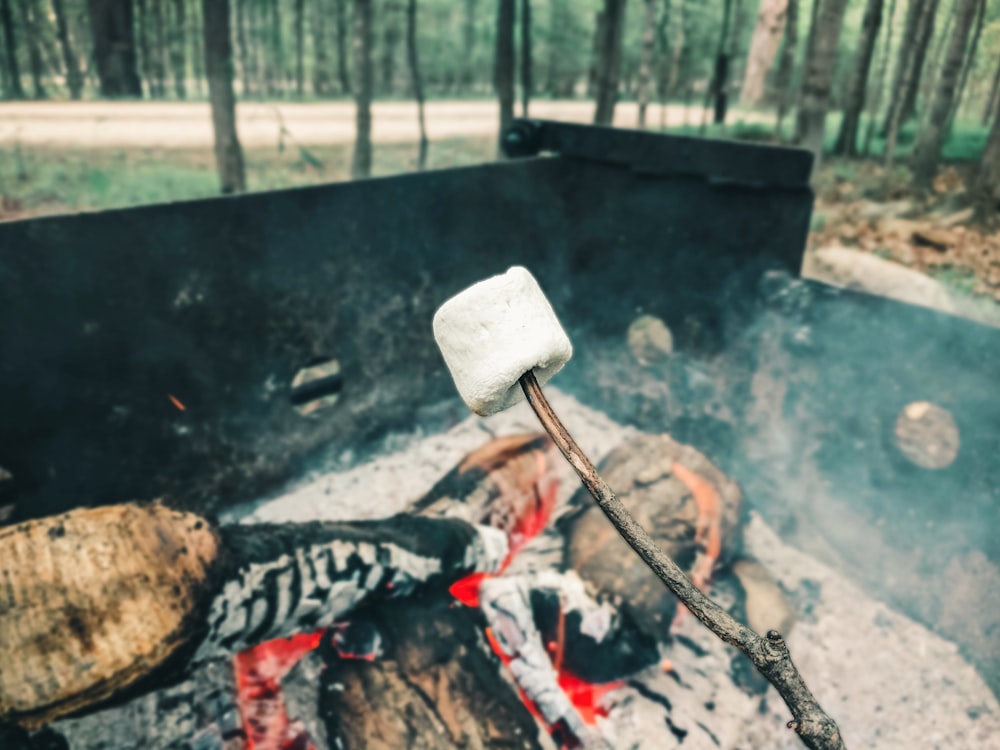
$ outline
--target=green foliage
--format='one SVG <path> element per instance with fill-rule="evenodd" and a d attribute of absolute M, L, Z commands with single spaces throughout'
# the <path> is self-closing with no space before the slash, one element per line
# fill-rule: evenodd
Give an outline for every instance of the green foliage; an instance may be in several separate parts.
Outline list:
<path fill-rule="evenodd" d="M 941 265 L 929 268 L 929 275 L 954 290 L 966 296 L 972 295 L 977 279 L 975 271 L 971 268 L 964 266 Z"/>

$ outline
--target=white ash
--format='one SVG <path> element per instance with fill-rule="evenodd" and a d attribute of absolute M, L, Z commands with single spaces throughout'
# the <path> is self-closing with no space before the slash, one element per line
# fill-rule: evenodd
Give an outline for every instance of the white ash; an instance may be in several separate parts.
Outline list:
<path fill-rule="evenodd" d="M 391 441 L 401 447 L 398 451 L 378 457 L 344 472 L 328 473 L 294 485 L 278 495 L 259 502 L 230 509 L 220 518 L 224 522 L 254 523 L 267 522 L 300 522 L 316 520 L 338 521 L 387 517 L 406 510 L 467 454 L 495 435 L 543 432 L 529 405 L 523 402 L 489 418 L 471 416 L 444 432 L 426 437 L 421 435 L 401 436 Z M 595 459 L 603 456 L 623 440 L 638 433 L 635 429 L 621 426 L 602 414 L 588 409 L 573 398 L 551 387 L 546 389 L 547 397 L 581 445 Z M 578 488 L 579 481 L 568 463 L 560 466 L 560 503 Z"/>

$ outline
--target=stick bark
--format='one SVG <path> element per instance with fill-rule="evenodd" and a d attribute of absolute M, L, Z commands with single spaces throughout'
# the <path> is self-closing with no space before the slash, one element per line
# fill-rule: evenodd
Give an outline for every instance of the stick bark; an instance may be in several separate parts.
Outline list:
<path fill-rule="evenodd" d="M 695 586 L 674 561 L 661 551 L 649 535 L 635 520 L 606 483 L 563 425 L 545 397 L 533 373 L 529 371 L 521 377 L 520 384 L 528 402 L 555 443 L 580 477 L 584 485 L 623 538 L 649 567 L 693 614 L 716 635 L 748 656 L 758 670 L 779 692 L 794 717 L 787 726 L 795 730 L 804 744 L 812 750 L 846 750 L 836 723 L 821 707 L 807 686 L 793 663 L 784 638 L 775 629 L 762 636 L 736 620 Z"/>

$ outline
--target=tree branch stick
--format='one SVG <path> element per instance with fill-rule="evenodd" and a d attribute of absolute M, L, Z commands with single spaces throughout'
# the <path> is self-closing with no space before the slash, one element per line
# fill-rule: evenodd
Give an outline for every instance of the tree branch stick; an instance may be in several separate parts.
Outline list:
<path fill-rule="evenodd" d="M 846 750 L 837 725 L 823 710 L 805 683 L 792 661 L 786 644 L 781 634 L 771 629 L 764 638 L 735 619 L 694 585 L 673 560 L 660 550 L 646 531 L 639 525 L 606 483 L 563 425 L 545 397 L 533 373 L 529 371 L 519 381 L 529 403 L 554 442 L 575 470 L 602 510 L 625 540 L 649 567 L 693 614 L 713 633 L 748 656 L 758 670 L 777 690 L 794 716 L 788 726 L 796 731 L 805 745 L 813 750 Z"/>

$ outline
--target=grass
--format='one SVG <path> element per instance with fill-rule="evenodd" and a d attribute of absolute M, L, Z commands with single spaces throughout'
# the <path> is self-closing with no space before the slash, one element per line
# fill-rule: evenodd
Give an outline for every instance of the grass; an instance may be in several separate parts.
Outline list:
<path fill-rule="evenodd" d="M 953 127 L 942 148 L 943 161 L 976 161 L 984 149 L 989 129 L 975 121 L 957 121 Z M 755 122 L 750 123 L 738 121 L 725 127 L 714 126 L 705 134 L 756 142 L 777 142 L 774 125 Z M 917 135 L 918 122 L 912 121 L 902 127 L 897 137 L 896 158 L 902 160 L 912 155 Z M 840 113 L 831 113 L 827 118 L 824 142 L 824 153 L 832 154 L 840 128 L 842 117 Z M 886 140 L 879 133 L 882 121 L 876 121 L 874 127 L 869 157 L 881 159 L 885 151 Z M 794 136 L 794 116 L 789 116 L 783 121 L 780 141 L 790 143 Z M 865 135 L 869 125 L 869 118 L 863 116 L 859 129 L 859 148 L 863 148 Z M 693 126 L 685 128 L 686 134 L 697 135 L 700 129 Z"/>
<path fill-rule="evenodd" d="M 209 150 L 20 148 L 15 146 L 0 150 L 0 219 L 68 211 L 95 210 L 218 196 L 218 179 L 212 154 Z M 321 147 L 247 150 L 245 156 L 249 190 L 267 190 L 349 180 L 352 146 L 346 145 Z M 481 163 L 495 158 L 495 141 L 491 138 L 461 138 L 431 144 L 427 168 L 443 168 Z M 412 144 L 387 144 L 374 147 L 373 175 L 378 176 L 409 172 L 416 170 L 416 147 Z"/>
<path fill-rule="evenodd" d="M 211 150 L 119 149 L 24 148 L 16 145 L 0 148 L 0 219 L 65 211 L 94 210 L 214 196 L 218 194 L 218 182 Z M 245 152 L 249 190 L 279 189 L 348 179 L 352 146 L 346 145 L 250 149 Z M 455 138 L 430 144 L 428 169 L 477 164 L 495 159 L 495 143 L 492 138 Z M 945 160 L 978 160 L 987 136 L 986 129 L 972 122 L 957 122 L 943 148 Z M 376 176 L 412 172 L 416 166 L 415 144 L 376 144 L 373 171 Z M 741 121 L 724 126 L 707 126 L 703 135 L 759 142 L 776 142 L 773 124 Z M 859 161 L 829 160 L 823 178 L 841 183 L 859 180 Z M 916 123 L 910 123 L 900 133 L 898 152 L 902 182 L 907 183 L 905 163 L 916 136 Z M 825 149 L 832 150 L 840 124 L 840 114 L 831 114 L 827 121 Z M 703 134 L 699 124 L 668 128 L 668 133 L 695 136 Z M 790 142 L 795 118 L 789 115 L 783 123 L 782 140 Z M 871 145 L 873 159 L 880 157 L 885 145 L 876 135 Z M 861 122 L 862 135 L 868 122 Z"/>

